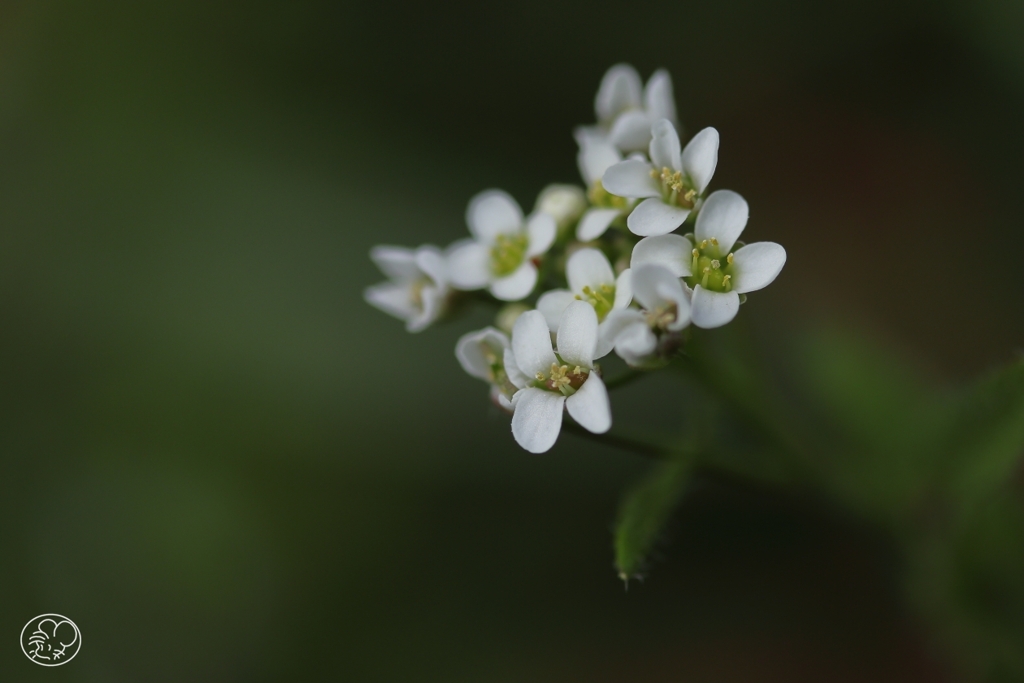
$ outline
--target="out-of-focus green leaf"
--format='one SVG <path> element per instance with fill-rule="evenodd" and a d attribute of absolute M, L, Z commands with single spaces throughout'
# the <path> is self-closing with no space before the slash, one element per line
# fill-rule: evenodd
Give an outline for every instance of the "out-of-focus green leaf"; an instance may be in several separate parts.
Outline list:
<path fill-rule="evenodd" d="M 911 361 L 855 333 L 832 330 L 812 335 L 804 345 L 799 360 L 803 378 L 807 417 L 805 427 L 826 458 L 821 464 L 832 484 L 860 508 L 878 512 L 890 518 L 903 512 L 918 499 L 932 478 L 929 473 L 936 470 L 936 444 L 945 425 L 949 402 L 945 393 L 930 386 L 925 373 L 916 371 Z"/>
<path fill-rule="evenodd" d="M 980 502 L 951 529 L 924 539 L 911 551 L 908 584 L 911 594 L 938 633 L 945 637 L 954 658 L 960 660 L 970 675 L 968 680 L 1001 681 L 1019 681 L 1024 679 L 1024 553 L 1024 502 L 1019 491 L 1004 490 Z"/>
<path fill-rule="evenodd" d="M 809 388 L 836 426 L 863 446 L 893 450 L 904 448 L 915 437 L 909 425 L 932 400 L 925 378 L 904 358 L 855 334 L 833 330 L 813 335 L 806 345 L 802 359 Z"/>
<path fill-rule="evenodd" d="M 681 499 L 689 482 L 692 463 L 686 456 L 659 464 L 644 480 L 627 492 L 621 502 L 614 536 L 616 565 L 623 580 L 636 576 L 642 571 L 652 549 L 660 537 L 674 509 Z"/>
<path fill-rule="evenodd" d="M 1024 460 L 1024 360 L 1019 360 L 979 382 L 957 406 L 956 417 L 943 440 L 945 457 L 945 479 L 955 496 L 962 502 L 973 501 L 987 497 L 1011 477 Z"/>

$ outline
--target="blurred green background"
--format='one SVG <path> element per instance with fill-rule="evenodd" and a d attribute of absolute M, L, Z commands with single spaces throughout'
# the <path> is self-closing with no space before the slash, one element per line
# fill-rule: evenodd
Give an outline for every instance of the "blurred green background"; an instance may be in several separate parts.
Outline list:
<path fill-rule="evenodd" d="M 482 384 L 462 373 L 451 352 L 458 334 L 488 321 L 484 314 L 414 336 L 361 300 L 362 287 L 382 279 L 366 256 L 373 243 L 447 243 L 464 235 L 463 208 L 473 192 L 504 187 L 528 207 L 546 182 L 578 182 L 572 127 L 593 120 L 593 97 L 604 69 L 620 60 L 673 74 L 681 120 L 689 133 L 713 124 L 723 136 L 715 187 L 740 190 L 753 206 L 748 238 L 784 243 L 790 259 L 780 279 L 741 312 L 764 337 L 784 345 L 807 330 L 838 322 L 895 349 L 938 384 L 958 381 L 1010 358 L 1024 337 L 1021 194 L 1024 179 L 1024 4 L 1017 2 L 841 2 L 599 3 L 27 2 L 6 0 L 0 7 L 0 679 L 4 681 L 949 681 L 958 680 L 950 654 L 901 595 L 900 558 L 882 533 L 830 502 L 700 483 L 686 500 L 646 583 L 623 588 L 612 568 L 610 529 L 621 490 L 648 469 L 642 458 L 564 437 L 552 453 L 533 457 L 519 450 Z M 85 643 L 76 660 L 56 670 L 34 666 L 18 650 L 17 636 L 27 619 L 48 611 L 75 619 Z M 614 399 L 617 424 L 671 430 L 682 407 L 670 384 L 652 377 Z"/>

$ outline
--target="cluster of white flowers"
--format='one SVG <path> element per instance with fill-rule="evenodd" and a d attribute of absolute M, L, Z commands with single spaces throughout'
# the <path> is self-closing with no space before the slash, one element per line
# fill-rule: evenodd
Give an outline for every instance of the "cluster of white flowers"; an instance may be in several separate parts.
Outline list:
<path fill-rule="evenodd" d="M 456 344 L 456 356 L 466 372 L 489 383 L 493 400 L 512 415 L 512 435 L 525 450 L 537 453 L 548 451 L 557 440 L 565 410 L 582 427 L 599 435 L 611 427 L 610 401 L 596 361 L 613 351 L 635 369 L 659 367 L 682 347 L 688 327 L 715 328 L 731 322 L 748 293 L 769 285 L 781 271 L 787 256 L 782 246 L 769 242 L 744 244 L 738 240 L 748 221 L 748 203 L 737 193 L 725 189 L 707 193 L 718 162 L 719 132 L 711 127 L 700 131 L 683 147 L 678 133 L 671 77 L 663 69 L 654 73 L 645 87 L 633 66 L 616 65 L 605 74 L 595 99 L 596 125 L 577 128 L 578 166 L 586 186 L 550 185 L 540 193 L 534 212 L 527 217 L 513 198 L 501 190 L 484 190 L 470 201 L 465 217 L 471 237 L 442 250 L 430 245 L 413 249 L 379 246 L 370 255 L 389 280 L 365 290 L 368 303 L 405 321 L 409 332 L 420 331 L 454 309 L 463 292 L 486 290 L 492 301 L 511 302 L 498 313 L 497 326 L 465 334 Z"/>

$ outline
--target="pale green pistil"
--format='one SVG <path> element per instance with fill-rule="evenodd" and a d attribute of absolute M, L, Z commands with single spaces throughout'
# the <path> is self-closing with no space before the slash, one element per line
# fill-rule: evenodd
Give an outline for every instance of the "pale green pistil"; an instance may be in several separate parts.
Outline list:
<path fill-rule="evenodd" d="M 528 237 L 524 234 L 518 234 L 510 235 L 504 234 L 498 236 L 491 250 L 491 268 L 493 273 L 499 276 L 505 276 L 514 272 L 523 262 L 528 244 Z"/>
<path fill-rule="evenodd" d="M 599 286 L 596 290 L 588 286 L 584 286 L 581 294 L 577 294 L 574 298 L 590 303 L 594 308 L 597 314 L 599 322 L 603 320 L 612 309 L 614 305 L 615 295 L 615 285 L 604 284 Z"/>
<path fill-rule="evenodd" d="M 717 239 L 711 238 L 698 244 L 692 251 L 691 271 L 692 275 L 686 279 L 687 284 L 692 288 L 699 284 L 705 289 L 717 292 L 727 292 L 732 291 L 735 274 L 733 265 L 734 255 L 730 252 L 722 259 Z"/>
<path fill-rule="evenodd" d="M 659 171 L 653 168 L 650 173 L 651 177 L 660 181 L 663 202 L 688 209 L 693 209 L 698 194 L 689 178 L 683 176 L 682 171 L 674 171 L 666 166 Z"/>

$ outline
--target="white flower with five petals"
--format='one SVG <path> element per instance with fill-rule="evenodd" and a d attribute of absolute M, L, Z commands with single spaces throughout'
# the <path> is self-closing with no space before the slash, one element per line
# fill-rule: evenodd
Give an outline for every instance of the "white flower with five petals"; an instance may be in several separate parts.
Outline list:
<path fill-rule="evenodd" d="M 632 233 L 642 236 L 662 235 L 672 232 L 684 222 L 693 210 L 699 208 L 700 199 L 711 180 L 717 165 L 719 142 L 719 133 L 713 128 L 705 128 L 694 136 L 682 150 L 679 138 L 671 121 L 663 119 L 654 123 L 650 145 L 650 162 L 637 158 L 628 159 L 612 166 L 604 174 L 602 184 L 607 191 L 619 196 L 644 199 L 628 216 L 627 225 Z"/>
<path fill-rule="evenodd" d="M 611 425 L 611 413 L 607 389 L 594 368 L 598 337 L 598 320 L 593 307 L 583 302 L 575 302 L 564 310 L 558 329 L 556 349 L 552 348 L 549 326 L 539 311 L 527 311 L 517 320 L 512 333 L 512 347 L 505 365 L 510 379 L 519 389 L 512 398 L 513 409 L 512 431 L 516 442 L 530 453 L 544 453 L 556 443 L 561 428 L 563 408 L 584 428 L 596 435 L 608 431 Z"/>
<path fill-rule="evenodd" d="M 473 238 L 451 245 L 448 258 L 449 279 L 454 287 L 464 290 L 488 289 L 493 296 L 503 301 L 517 301 L 529 295 L 536 285 L 538 271 L 531 259 L 546 253 L 556 237 L 556 223 L 553 217 L 544 213 L 535 213 L 525 220 L 519 205 L 506 193 L 499 190 L 488 190 L 476 195 L 469 203 L 466 220 Z"/>
<path fill-rule="evenodd" d="M 552 332 L 556 332 L 562 315 L 569 305 L 578 300 L 584 301 L 593 307 L 601 324 L 612 311 L 628 307 L 633 297 L 631 270 L 627 269 L 616 277 L 610 263 L 602 251 L 591 248 L 582 248 L 573 253 L 567 260 L 566 273 L 569 289 L 557 289 L 546 292 L 538 299 L 537 308 L 544 316 Z M 599 358 L 611 350 L 602 343 Z"/>
<path fill-rule="evenodd" d="M 602 80 L 595 100 L 596 126 L 580 127 L 576 132 L 577 139 L 581 144 L 584 139 L 605 139 L 624 153 L 645 150 L 651 138 L 651 124 L 660 119 L 676 120 L 676 111 L 671 77 L 666 70 L 656 70 L 648 81 L 646 88 L 642 88 L 640 76 L 634 68 L 627 64 L 618 64 L 608 70 Z"/>
<path fill-rule="evenodd" d="M 643 366 L 654 360 L 659 347 L 659 341 L 680 331 L 690 324 L 690 301 L 678 276 L 664 266 L 654 263 L 649 263 L 633 268 L 633 298 L 643 309 L 628 308 L 611 311 L 602 327 L 601 334 L 605 345 L 613 344 L 617 354 L 631 366 Z"/>
<path fill-rule="evenodd" d="M 441 250 L 431 245 L 425 245 L 415 249 L 393 246 L 380 245 L 373 248 L 370 253 L 371 259 L 390 280 L 364 289 L 364 299 L 371 305 L 406 322 L 406 329 L 410 332 L 420 332 L 444 314 L 446 299 L 449 291 L 446 262 Z"/>
<path fill-rule="evenodd" d="M 677 277 L 682 277 L 691 293 L 691 314 L 693 325 L 704 328 L 713 328 L 727 324 L 736 316 L 741 302 L 740 295 L 764 288 L 778 276 L 786 261 L 786 250 L 780 245 L 769 241 L 743 245 L 732 251 L 749 218 L 749 206 L 740 194 L 727 190 L 718 190 L 708 197 L 697 217 L 693 241 L 682 235 L 663 235 L 645 238 L 634 247 L 630 266 L 635 270 L 646 264 L 657 264 L 667 268 Z"/>
<path fill-rule="evenodd" d="M 505 352 L 512 347 L 509 337 L 503 332 L 491 327 L 465 334 L 457 341 L 455 354 L 460 364 L 468 374 L 489 383 L 491 387 L 491 399 L 504 409 L 512 411 L 511 399 L 517 390 L 516 386 L 512 384 L 505 368 Z"/>

